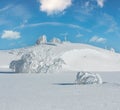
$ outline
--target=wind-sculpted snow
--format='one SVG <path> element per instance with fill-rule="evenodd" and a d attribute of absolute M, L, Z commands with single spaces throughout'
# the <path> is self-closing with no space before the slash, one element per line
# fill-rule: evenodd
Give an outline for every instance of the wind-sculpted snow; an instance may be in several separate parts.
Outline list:
<path fill-rule="evenodd" d="M 51 50 L 52 49 L 48 48 L 44 47 L 45 48 L 41 48 L 37 50 L 38 49 L 29 52 L 23 55 L 20 60 L 16 60 L 15 62 L 15 60 L 11 62 L 9 67 L 15 71 L 15 72 L 20 73 L 46 73 L 55 71 L 59 71 L 62 67 L 62 64 L 65 62 L 60 58 L 58 57 L 57 59 L 56 55 L 55 57 Z"/>
<path fill-rule="evenodd" d="M 79 84 L 102 84 L 102 79 L 99 74 L 96 74 L 88 72 L 78 72 L 76 76 L 76 83 Z"/>

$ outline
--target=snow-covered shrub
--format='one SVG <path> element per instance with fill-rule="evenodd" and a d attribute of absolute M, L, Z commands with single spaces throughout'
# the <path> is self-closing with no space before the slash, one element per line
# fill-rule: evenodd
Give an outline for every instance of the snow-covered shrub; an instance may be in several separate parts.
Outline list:
<path fill-rule="evenodd" d="M 47 43 L 47 39 L 46 35 L 44 35 L 39 38 L 38 39 L 36 42 L 37 45 L 43 44 Z"/>
<path fill-rule="evenodd" d="M 58 44 L 62 43 L 60 39 L 59 38 L 55 38 L 55 36 L 51 41 L 51 42 L 57 44 L 55 43 L 60 43 Z"/>
<path fill-rule="evenodd" d="M 17 61 L 14 60 L 10 63 L 9 68 L 18 73 L 20 73 L 22 68 L 23 67 L 19 65 L 23 65 L 24 62 L 21 60 L 15 60 Z"/>
<path fill-rule="evenodd" d="M 102 80 L 100 76 L 100 75 L 88 72 L 78 72 L 76 76 L 76 83 L 79 84 L 102 84 Z"/>
<path fill-rule="evenodd" d="M 15 70 L 15 65 L 16 61 L 14 60 L 10 63 L 9 67 L 10 69 Z"/>
<path fill-rule="evenodd" d="M 35 50 L 27 53 L 22 56 L 20 60 L 14 61 L 13 60 L 10 64 L 10 68 L 14 70 L 15 72 L 22 73 L 46 73 L 60 70 L 62 68 L 62 64 L 64 63 L 62 59 L 60 58 L 55 57 L 51 52 L 50 49 L 42 48 L 39 50 Z"/>

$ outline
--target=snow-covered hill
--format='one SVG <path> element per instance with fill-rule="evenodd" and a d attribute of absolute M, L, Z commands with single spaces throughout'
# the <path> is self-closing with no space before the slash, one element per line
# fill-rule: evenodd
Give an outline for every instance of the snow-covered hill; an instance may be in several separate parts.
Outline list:
<path fill-rule="evenodd" d="M 84 44 L 75 44 L 71 43 L 55 44 L 48 43 L 27 48 L 23 49 L 19 49 L 6 51 L 0 51 L 0 110 L 120 110 L 120 59 L 120 54 L 99 48 Z M 9 71 L 9 65 L 12 60 L 18 60 L 26 53 L 28 53 L 32 51 L 39 54 L 34 58 L 39 58 L 39 55 L 43 57 L 47 57 L 49 59 L 55 56 L 64 60 L 64 64 L 62 66 L 63 71 L 59 72 L 54 72 L 46 74 L 20 74 L 22 73 L 17 74 Z M 90 85 L 76 85 L 76 80 L 77 72 L 75 71 L 94 71 L 93 73 L 97 73 L 101 76 L 103 83 Z M 99 71 L 110 71 L 108 72 L 97 72 Z M 47 54 L 49 49 L 50 53 L 51 54 Z M 119 72 L 114 72 L 118 70 Z"/>
<path fill-rule="evenodd" d="M 20 58 L 23 54 L 33 51 L 41 52 L 39 53 L 43 56 L 46 56 L 48 49 L 51 53 L 52 54 L 47 56 L 48 58 L 52 56 L 50 55 L 53 55 L 59 58 L 63 59 L 64 63 L 62 66 L 62 70 L 82 71 L 120 71 L 120 54 L 112 52 L 107 50 L 92 46 L 85 44 L 67 43 L 66 42 L 61 44 L 56 44 L 50 43 L 34 46 L 23 49 L 19 49 L 6 51 L 0 51 L 0 62 L 3 62 L 1 63 L 0 64 L 0 68 L 8 68 L 11 61 L 14 60 L 20 59 Z M 44 52 L 40 51 L 43 50 Z"/>

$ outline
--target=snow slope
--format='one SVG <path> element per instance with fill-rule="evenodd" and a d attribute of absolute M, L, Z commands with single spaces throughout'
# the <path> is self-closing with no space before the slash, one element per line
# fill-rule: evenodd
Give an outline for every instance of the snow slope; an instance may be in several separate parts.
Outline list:
<path fill-rule="evenodd" d="M 77 44 L 65 43 L 63 44 L 57 44 L 55 45 L 51 44 L 35 46 L 24 49 L 13 50 L 7 51 L 0 51 L 0 110 L 120 110 L 120 68 L 120 55 L 109 51 L 88 45 L 82 44 Z M 52 52 L 57 56 L 63 59 L 65 63 L 63 66 L 63 71 L 59 72 L 44 74 L 20 74 L 22 73 L 17 74 L 12 72 L 8 69 L 9 63 L 13 60 L 21 59 L 20 58 L 23 54 L 33 50 L 35 51 L 43 48 L 49 48 L 51 52 Z M 94 71 L 98 71 L 92 73 L 99 73 L 103 80 L 103 84 L 99 85 L 76 85 L 75 83 L 76 75 L 78 70 L 82 70 L 87 71 L 87 70 Z M 102 72 L 104 71 L 110 71 L 108 72 Z M 118 70 L 119 72 L 114 72 Z"/>
<path fill-rule="evenodd" d="M 47 43 L 49 44 L 45 44 L 31 47 L 25 49 L 21 49 L 8 51 L 4 51 L 0 52 L 0 60 L 2 63 L 2 64 L 0 63 L 0 68 L 8 68 L 11 61 L 13 60 L 20 59 L 21 55 L 30 51 L 36 51 L 40 53 L 41 54 L 45 54 L 41 56 L 45 56 L 46 53 L 47 55 L 47 51 L 50 50 L 53 55 L 59 57 L 63 59 L 65 63 L 63 66 L 62 64 L 63 70 L 83 71 L 120 71 L 120 54 L 116 53 L 103 49 L 88 45 L 84 44 L 67 43 L 59 44 L 53 44 Z M 42 49 L 45 52 L 41 52 Z M 52 57 L 50 56 L 48 55 L 48 57 Z"/>

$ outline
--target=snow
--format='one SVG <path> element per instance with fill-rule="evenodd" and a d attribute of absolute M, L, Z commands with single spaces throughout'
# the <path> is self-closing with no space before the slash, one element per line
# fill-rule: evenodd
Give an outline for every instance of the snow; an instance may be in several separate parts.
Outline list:
<path fill-rule="evenodd" d="M 70 69 L 71 70 L 75 70 L 80 71 L 78 70 L 87 71 L 118 71 L 120 70 L 119 66 L 120 68 L 120 61 L 117 59 L 120 59 L 120 55 L 119 57 L 115 54 L 103 52 L 97 51 L 99 50 L 87 49 L 74 49 L 69 51 L 68 51 L 63 54 L 62 57 L 62 58 L 66 64 L 65 66 L 64 64 L 64 68 Z"/>
<path fill-rule="evenodd" d="M 0 51 L 0 110 L 120 110 L 120 54 L 106 50 L 95 47 L 89 45 L 83 44 L 62 43 L 62 44 L 51 45 L 49 44 L 35 46 L 22 49 L 13 50 L 7 51 Z M 15 73 L 9 69 L 9 65 L 12 60 L 17 61 L 21 59 L 21 56 L 25 55 L 32 51 L 38 52 L 36 50 L 40 51 L 45 50 L 41 53 L 42 59 L 45 55 L 49 59 L 52 55 L 56 58 L 61 58 L 66 63 L 62 65 L 61 71 L 53 71 L 49 73 L 45 74 L 44 73 L 38 74 L 31 74 Z M 102 84 L 94 84 L 82 85 L 76 84 L 76 76 L 79 71 L 87 71 L 92 73 L 92 75 L 100 75 L 102 79 Z M 48 49 L 50 49 L 50 56 L 45 54 Z"/>
<path fill-rule="evenodd" d="M 76 76 L 76 84 L 85 84 L 83 85 L 90 84 L 102 84 L 102 79 L 99 74 L 92 73 L 88 72 L 84 72 L 80 71 L 82 72 L 78 72 Z"/>
<path fill-rule="evenodd" d="M 69 70 L 76 71 L 120 71 L 120 54 L 106 50 L 95 47 L 89 45 L 81 44 L 77 44 L 67 43 L 57 44 L 55 45 L 49 43 L 43 44 L 26 49 L 23 50 L 22 54 L 18 55 L 19 56 L 18 63 L 22 62 L 21 65 L 21 66 L 16 63 L 16 65 L 20 66 L 21 67 L 25 64 L 22 57 L 20 56 L 30 55 L 31 51 L 32 52 L 36 54 L 33 59 L 33 56 L 30 63 L 29 61 L 28 64 L 26 60 L 26 68 L 30 68 L 28 70 L 23 71 L 22 67 L 19 72 L 26 72 L 28 71 L 29 73 L 31 72 L 36 73 L 47 72 L 51 72 L 48 70 L 49 71 L 45 71 L 49 68 L 52 72 L 57 66 L 53 64 L 57 64 L 53 61 L 57 61 L 54 59 L 60 59 L 58 63 L 58 68 L 61 67 L 63 67 L 59 69 L 69 71 Z M 32 69 L 35 64 L 36 69 Z M 29 64 L 34 65 L 31 67 L 31 69 Z M 62 59 L 64 63 L 61 63 Z M 15 58 L 14 60 L 16 60 Z M 52 66 L 50 66 L 51 64 Z M 39 71 L 38 69 L 39 67 Z M 42 68 L 42 72 L 41 70 Z M 52 68 L 53 67 L 53 70 Z M 17 70 L 16 71 L 17 73 Z"/>
<path fill-rule="evenodd" d="M 52 43 L 57 44 L 61 44 L 63 42 L 58 38 L 54 37 L 51 41 Z"/>
<path fill-rule="evenodd" d="M 89 110 L 119 110 L 120 108 L 120 84 L 120 73 L 100 73 L 105 83 L 101 85 L 76 85 L 74 84 L 75 80 L 76 72 L 62 72 L 62 73 L 42 74 L 0 74 L 0 110 Z M 117 84 L 113 82 L 117 80 Z M 115 76 L 117 77 L 112 77 Z"/>
<path fill-rule="evenodd" d="M 46 35 L 44 35 L 40 37 L 39 38 L 36 42 L 36 45 L 39 45 L 47 43 L 47 39 Z"/>
<path fill-rule="evenodd" d="M 15 72 L 20 73 L 47 73 L 55 71 L 58 71 L 62 68 L 62 64 L 65 62 L 60 58 L 58 58 L 52 53 L 50 48 L 42 48 L 39 50 L 35 50 L 27 53 L 23 55 L 22 56 L 20 60 L 13 60 L 10 64 L 10 68 L 14 70 Z"/>

